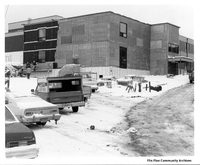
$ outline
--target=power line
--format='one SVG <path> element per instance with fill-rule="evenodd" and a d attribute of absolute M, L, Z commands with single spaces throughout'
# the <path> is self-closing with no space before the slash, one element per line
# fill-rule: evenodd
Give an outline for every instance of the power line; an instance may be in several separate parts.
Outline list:
<path fill-rule="evenodd" d="M 5 19 L 6 17 L 9 6 L 8 4 L 5 15 Z"/>

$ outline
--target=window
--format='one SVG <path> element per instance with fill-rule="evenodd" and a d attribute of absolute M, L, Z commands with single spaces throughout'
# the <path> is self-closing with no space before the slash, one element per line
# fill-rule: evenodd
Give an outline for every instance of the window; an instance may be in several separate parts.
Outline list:
<path fill-rule="evenodd" d="M 47 83 L 39 83 L 37 89 L 37 91 L 43 93 L 47 93 L 48 92 Z"/>
<path fill-rule="evenodd" d="M 192 44 L 188 44 L 190 45 L 189 48 L 189 53 L 194 54 L 194 45 Z"/>
<path fill-rule="evenodd" d="M 10 111 L 5 107 L 5 121 L 16 121 L 14 117 Z"/>
<path fill-rule="evenodd" d="M 56 82 L 58 83 L 49 83 L 49 89 L 51 89 L 62 88 L 62 83 Z"/>
<path fill-rule="evenodd" d="M 168 48 L 168 50 L 169 52 L 178 54 L 179 52 L 179 46 L 175 44 L 169 43 Z"/>
<path fill-rule="evenodd" d="M 120 37 L 128 38 L 127 37 L 127 24 L 123 23 L 120 23 Z"/>
<path fill-rule="evenodd" d="M 45 61 L 45 51 L 39 51 L 39 55 L 38 58 L 40 63 L 46 62 Z"/>
<path fill-rule="evenodd" d="M 72 85 L 79 85 L 79 81 L 77 81 L 73 80 L 75 81 L 71 81 Z"/>
<path fill-rule="evenodd" d="M 43 29 L 39 29 L 39 41 L 45 41 L 46 39 L 46 28 L 41 28 Z"/>

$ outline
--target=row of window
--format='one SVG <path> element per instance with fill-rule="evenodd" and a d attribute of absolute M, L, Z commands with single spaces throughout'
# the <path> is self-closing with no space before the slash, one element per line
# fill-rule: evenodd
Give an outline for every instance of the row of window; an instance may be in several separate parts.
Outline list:
<path fill-rule="evenodd" d="M 35 61 L 38 62 L 42 63 L 45 62 L 55 61 L 55 54 L 56 50 L 39 50 L 41 51 L 26 52 L 24 52 L 24 63 L 29 62 Z"/>
<path fill-rule="evenodd" d="M 168 45 L 168 52 L 179 54 L 179 45 L 174 44 L 170 43 Z"/>
<path fill-rule="evenodd" d="M 40 28 L 40 29 L 33 31 L 27 33 L 29 34 L 25 35 L 25 42 L 41 41 L 46 41 L 47 39 L 47 29 L 45 28 Z M 50 33 L 52 33 L 51 31 Z"/>
<path fill-rule="evenodd" d="M 175 44 L 169 43 L 168 48 L 168 52 L 179 54 L 179 50 L 180 51 L 187 53 L 192 53 L 193 55 L 194 51 L 194 45 L 189 43 L 180 42 L 180 47 L 179 49 L 179 45 Z"/>
<path fill-rule="evenodd" d="M 194 45 L 190 43 L 186 42 L 180 41 L 180 51 L 182 52 L 189 53 L 193 54 L 194 52 Z"/>

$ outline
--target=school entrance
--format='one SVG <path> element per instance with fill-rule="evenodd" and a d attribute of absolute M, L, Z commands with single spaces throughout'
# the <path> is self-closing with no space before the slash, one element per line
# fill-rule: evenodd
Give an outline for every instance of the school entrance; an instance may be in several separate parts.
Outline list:
<path fill-rule="evenodd" d="M 168 74 L 172 74 L 176 75 L 183 74 L 188 74 L 186 73 L 190 72 L 194 70 L 194 63 L 193 59 L 188 57 L 182 56 L 177 56 L 173 57 L 168 57 Z"/>

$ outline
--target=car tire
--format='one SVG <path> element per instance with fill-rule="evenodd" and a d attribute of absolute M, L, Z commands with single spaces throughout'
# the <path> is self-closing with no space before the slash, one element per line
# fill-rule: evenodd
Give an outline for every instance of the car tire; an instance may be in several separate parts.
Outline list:
<path fill-rule="evenodd" d="M 43 126 L 48 122 L 38 122 L 35 124 L 42 126 Z"/>
<path fill-rule="evenodd" d="M 192 79 L 191 81 L 190 79 L 190 84 L 193 83 Z"/>
<path fill-rule="evenodd" d="M 78 112 L 79 107 L 77 105 L 76 107 L 72 107 L 73 112 Z"/>
<path fill-rule="evenodd" d="M 88 100 L 88 98 L 86 97 L 84 97 L 84 102 L 87 102 Z"/>

